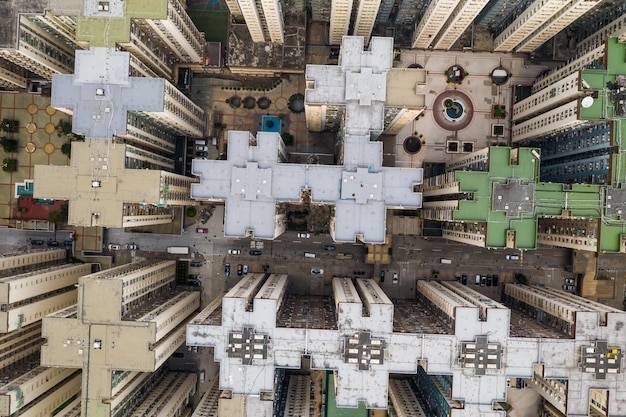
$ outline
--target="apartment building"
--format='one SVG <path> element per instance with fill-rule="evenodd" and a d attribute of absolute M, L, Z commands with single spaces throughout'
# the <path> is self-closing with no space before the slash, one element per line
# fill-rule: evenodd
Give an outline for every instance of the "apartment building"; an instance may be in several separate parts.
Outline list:
<path fill-rule="evenodd" d="M 283 4 L 280 0 L 263 0 L 259 2 L 251 0 L 230 0 L 226 2 L 233 18 L 236 22 L 245 23 L 247 27 L 253 42 L 271 42 L 281 44 L 284 42 L 284 19 L 282 10 Z"/>
<path fill-rule="evenodd" d="M 518 285 L 506 285 L 504 303 L 496 302 L 457 282 L 417 281 L 417 299 L 391 302 L 372 279 L 333 278 L 333 297 L 295 295 L 286 291 L 288 277 L 280 275 L 249 274 L 225 295 L 215 300 L 187 325 L 187 344 L 214 347 L 215 360 L 220 362 L 220 388 L 226 395 L 271 396 L 280 368 L 300 368 L 302 354 L 310 359 L 313 368 L 333 370 L 336 387 L 336 404 L 341 407 L 354 407 L 363 399 L 369 409 L 387 409 L 389 398 L 395 411 L 408 410 L 414 415 L 473 415 L 479 412 L 496 414 L 497 401 L 506 401 L 507 379 L 513 376 L 538 380 L 537 375 L 549 382 L 546 386 L 536 382 L 537 389 L 548 401 L 574 415 L 586 415 L 592 401 L 619 413 L 626 399 L 626 392 L 622 389 L 624 336 L 612 327 L 625 317 L 623 312 L 559 290 Z M 603 393 L 607 401 L 590 392 L 590 387 Z M 532 327 L 523 323 L 536 316 L 538 320 Z M 541 357 L 542 371 L 536 368 L 536 357 Z M 567 388 L 560 393 L 557 383 L 566 384 Z"/>
<path fill-rule="evenodd" d="M 38 185 L 36 189 L 37 198 L 51 198 L 69 201 L 68 224 L 84 226 L 117 227 L 135 227 L 154 224 L 171 223 L 175 208 L 195 204 L 190 195 L 190 186 L 197 181 L 192 178 L 157 169 L 126 169 L 127 153 L 125 145 L 99 139 L 88 139 L 83 142 L 73 142 L 71 166 L 36 165 L 34 179 Z M 65 177 L 65 181 L 57 180 Z"/>
<path fill-rule="evenodd" d="M 185 324 L 200 306 L 199 292 L 182 292 L 175 290 L 175 261 L 146 260 L 121 266 L 81 277 L 78 283 L 78 303 L 43 318 L 42 334 L 45 341 L 41 349 L 41 361 L 43 365 L 82 370 L 83 386 L 81 397 L 83 415 L 138 416 L 155 406 L 175 414 L 184 409 L 196 389 L 196 373 L 169 372 L 162 366 L 171 354 L 185 342 Z M 137 397 L 137 392 L 144 393 Z"/>
<path fill-rule="evenodd" d="M 624 181 L 622 147 L 622 129 L 619 121 L 622 117 L 621 101 L 622 75 L 626 69 L 619 57 L 623 54 L 624 46 L 619 40 L 623 33 L 622 25 L 624 16 L 622 11 L 608 25 L 584 38 L 578 45 L 579 55 L 534 82 L 531 94 L 514 104 L 512 117 L 513 121 L 512 140 L 521 145 L 541 147 L 540 181 L 563 183 L 572 188 L 577 187 L 581 184 L 590 184 L 587 191 L 594 192 L 593 185 L 598 185 L 596 198 L 601 202 L 595 213 L 582 218 L 566 211 L 564 215 L 542 219 L 538 237 L 544 243 L 560 246 L 599 252 L 623 252 L 623 240 L 620 233 L 622 185 Z"/>
<path fill-rule="evenodd" d="M 39 353 L 43 340 L 41 335 L 42 317 L 73 304 L 77 301 L 77 292 L 76 285 L 79 278 L 92 272 L 92 264 L 66 264 L 67 252 L 64 248 L 63 249 L 34 250 L 12 254 L 7 252 L 0 260 L 0 344 L 3 348 L 0 352 L 0 416 L 16 416 L 20 415 L 37 416 L 48 415 L 67 401 L 75 397 L 80 390 L 81 380 L 81 372 L 71 369 L 40 366 Z"/>

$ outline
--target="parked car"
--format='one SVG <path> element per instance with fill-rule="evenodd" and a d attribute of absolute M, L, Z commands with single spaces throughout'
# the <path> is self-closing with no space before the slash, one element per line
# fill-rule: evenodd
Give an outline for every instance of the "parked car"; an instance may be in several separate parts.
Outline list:
<path fill-rule="evenodd" d="M 196 151 L 208 151 L 208 147 L 206 146 L 196 146 Z"/>
<path fill-rule="evenodd" d="M 520 260 L 519 255 L 506 255 L 506 259 L 509 260 Z"/>
<path fill-rule="evenodd" d="M 398 278 L 398 273 L 396 272 L 393 273 L 392 282 L 394 284 L 398 284 L 399 279 Z"/>
<path fill-rule="evenodd" d="M 193 267 L 199 267 L 203 266 L 203 263 L 198 261 L 192 261 L 191 263 L 190 261 L 190 266 Z"/>
<path fill-rule="evenodd" d="M 187 283 L 187 285 L 191 286 L 195 286 L 200 287 L 202 282 L 194 280 L 189 280 Z"/>
<path fill-rule="evenodd" d="M 335 245 L 324 245 L 323 248 L 323 250 L 328 251 L 334 251 L 336 249 Z"/>
<path fill-rule="evenodd" d="M 485 276 L 481 276 L 480 282 L 480 286 L 483 287 L 486 285 L 487 277 Z"/>
<path fill-rule="evenodd" d="M 188 274 L 188 279 L 191 280 L 200 280 L 201 278 L 201 276 L 196 274 L 190 274 L 189 276 Z"/>
<path fill-rule="evenodd" d="M 301 232 L 297 234 L 298 238 L 310 238 L 310 234 L 308 233 Z"/>
<path fill-rule="evenodd" d="M 125 246 L 126 249 L 134 250 L 138 249 L 137 245 L 134 243 L 127 243 Z"/>
<path fill-rule="evenodd" d="M 461 278 L 461 282 L 463 285 L 467 285 L 467 280 L 468 278 L 466 274 L 462 274 Z"/>
<path fill-rule="evenodd" d="M 492 287 L 493 280 L 493 276 L 491 275 L 487 275 L 486 280 L 486 286 L 490 287 L 491 285 Z"/>
<path fill-rule="evenodd" d="M 249 269 L 247 264 L 244 264 L 243 267 L 243 272 L 244 276 L 246 274 L 248 274 Z"/>
<path fill-rule="evenodd" d="M 385 278 L 385 272 L 383 269 L 380 273 L 380 282 L 384 282 Z"/>
<path fill-rule="evenodd" d="M 30 242 L 31 245 L 35 246 L 39 246 L 44 245 L 45 242 L 43 240 L 35 239 L 31 239 Z"/>
<path fill-rule="evenodd" d="M 258 256 L 262 255 L 262 251 L 258 250 L 251 250 L 250 249 L 249 254 L 253 256 Z"/>
<path fill-rule="evenodd" d="M 320 275 L 321 275 L 325 272 L 324 271 L 323 269 L 313 268 L 315 269 L 311 269 L 311 274 Z"/>
<path fill-rule="evenodd" d="M 575 280 L 570 278 L 567 278 L 563 281 L 565 281 L 565 284 L 575 284 Z"/>
<path fill-rule="evenodd" d="M 226 263 L 225 265 L 224 263 L 224 274 L 225 276 L 229 276 L 230 274 L 230 263 Z"/>
<path fill-rule="evenodd" d="M 242 252 L 238 249 L 228 249 L 228 254 L 231 255 L 237 255 L 241 253 Z"/>
<path fill-rule="evenodd" d="M 62 242 L 62 245 L 68 247 L 69 247 L 73 246 L 74 242 L 73 240 L 66 240 Z"/>
<path fill-rule="evenodd" d="M 117 250 L 121 249 L 121 245 L 112 243 L 109 243 L 108 248 L 110 250 Z"/>
<path fill-rule="evenodd" d="M 567 291 L 574 291 L 576 290 L 576 286 L 572 285 L 563 285 L 563 289 Z"/>
<path fill-rule="evenodd" d="M 237 275 L 239 276 L 243 275 L 243 266 L 242 264 L 238 264 L 237 267 Z"/>
<path fill-rule="evenodd" d="M 208 156 L 208 152 L 206 151 L 197 151 L 196 154 L 197 157 L 206 157 Z"/>
<path fill-rule="evenodd" d="M 496 274 L 494 274 L 493 277 L 493 286 L 498 286 L 499 278 L 500 277 Z"/>
<path fill-rule="evenodd" d="M 481 276 L 477 274 L 476 276 L 475 274 L 475 285 L 480 285 L 481 280 Z"/>
<path fill-rule="evenodd" d="M 52 240 L 50 240 L 46 242 L 46 245 L 50 247 L 58 247 L 60 245 L 58 241 Z"/>
<path fill-rule="evenodd" d="M 196 233 L 206 234 L 210 231 L 206 228 L 196 228 Z"/>

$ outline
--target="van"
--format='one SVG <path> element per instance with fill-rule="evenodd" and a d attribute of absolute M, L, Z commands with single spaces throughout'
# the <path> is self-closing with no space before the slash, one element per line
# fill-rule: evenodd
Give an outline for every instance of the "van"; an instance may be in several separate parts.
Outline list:
<path fill-rule="evenodd" d="M 205 146 L 207 143 L 207 141 L 203 139 L 201 140 L 195 140 L 195 145 Z"/>
<path fill-rule="evenodd" d="M 443 258 L 441 260 L 440 258 L 440 263 L 443 264 L 452 264 L 452 260 Z"/>
<path fill-rule="evenodd" d="M 316 254 L 312 253 L 305 252 L 304 255 L 304 257 L 309 258 L 315 258 L 316 256 Z"/>

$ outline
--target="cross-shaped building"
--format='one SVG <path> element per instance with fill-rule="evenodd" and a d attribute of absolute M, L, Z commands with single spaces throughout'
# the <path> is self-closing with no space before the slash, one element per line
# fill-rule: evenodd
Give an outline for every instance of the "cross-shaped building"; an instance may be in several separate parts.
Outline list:
<path fill-rule="evenodd" d="M 74 306 L 57 312 L 43 319 L 42 337 L 47 340 L 41 349 L 41 365 L 46 366 L 73 368 L 82 368 L 82 415 L 92 417 L 109 417 L 111 413 L 111 403 L 104 401 L 112 397 L 114 370 L 132 371 L 124 378 L 133 378 L 137 372 L 155 372 L 185 340 L 185 327 L 181 326 L 200 305 L 199 292 L 183 292 L 171 294 L 175 279 L 175 261 L 157 261 L 151 260 L 122 266 L 79 278 L 78 303 Z"/>

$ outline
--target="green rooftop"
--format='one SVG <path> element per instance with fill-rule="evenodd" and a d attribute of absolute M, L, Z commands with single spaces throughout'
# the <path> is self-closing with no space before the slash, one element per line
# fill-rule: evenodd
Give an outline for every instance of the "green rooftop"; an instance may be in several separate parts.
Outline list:
<path fill-rule="evenodd" d="M 502 209 L 494 210 L 493 197 L 494 184 L 507 185 L 510 179 L 519 180 L 521 185 L 535 184 L 538 178 L 539 165 L 531 153 L 532 150 L 540 151 L 534 148 L 520 148 L 516 164 L 512 162 L 512 149 L 507 147 L 490 147 L 489 152 L 489 170 L 485 172 L 469 171 L 455 171 L 455 180 L 460 182 L 461 192 L 473 192 L 474 200 L 460 200 L 459 209 L 454 212 L 454 220 L 459 221 L 487 222 L 486 237 L 486 247 L 503 248 L 507 246 L 507 237 L 510 230 L 515 232 L 516 248 L 532 249 L 536 248 L 536 237 L 537 223 L 534 211 L 526 212 L 522 211 L 512 216 Z"/>
<path fill-rule="evenodd" d="M 118 42 L 130 42 L 130 21 L 132 18 L 151 19 L 157 19 L 161 20 L 167 18 L 167 8 L 168 0 L 126 0 L 124 3 L 125 12 L 123 17 L 104 16 L 92 17 L 81 16 L 77 18 L 77 23 L 76 36 L 77 40 L 89 42 L 91 47 L 107 47 L 111 48 L 115 47 Z"/>

